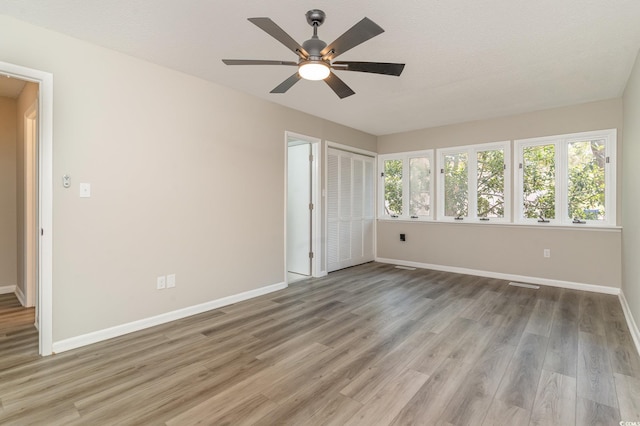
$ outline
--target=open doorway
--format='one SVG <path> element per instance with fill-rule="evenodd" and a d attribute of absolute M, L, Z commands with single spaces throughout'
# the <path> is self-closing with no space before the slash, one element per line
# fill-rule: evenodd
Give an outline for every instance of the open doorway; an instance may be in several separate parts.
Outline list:
<path fill-rule="evenodd" d="M 12 226 L 14 258 L 9 259 L 12 280 L 10 285 L 0 285 L 5 301 L 11 296 L 15 296 L 17 308 L 23 307 L 28 315 L 20 315 L 22 319 L 28 318 L 34 331 L 34 340 L 30 347 L 40 355 L 50 355 L 52 351 L 52 175 L 52 110 L 53 76 L 48 73 L 0 61 L 0 92 L 5 103 L 10 108 L 4 108 L 1 118 L 4 127 L 14 126 L 13 133 L 6 133 L 3 143 L 6 147 L 13 146 L 13 150 L 6 148 L 2 154 L 6 164 L 12 164 L 13 176 L 0 176 L 9 186 L 13 185 L 13 193 L 4 198 L 14 200 L 9 209 L 11 213 L 4 212 L 5 226 Z M 12 240 L 5 237 L 4 244 Z"/>
<path fill-rule="evenodd" d="M 318 204 L 318 197 L 319 169 L 318 165 L 319 157 L 319 140 L 314 138 L 286 132 L 287 152 L 287 165 L 286 228 L 286 266 L 287 282 L 289 283 L 317 276 L 320 250 L 316 248 L 319 232 L 319 214 L 321 210 Z"/>
<path fill-rule="evenodd" d="M 0 263 L 0 283 L 4 283 L 0 308 L 0 330 L 5 330 L 4 335 L 12 337 L 9 345 L 14 356 L 38 355 L 37 284 L 37 197 L 38 101 L 39 84 L 10 76 L 1 76 L 0 81 L 0 161 L 2 165 L 0 175 Z"/>

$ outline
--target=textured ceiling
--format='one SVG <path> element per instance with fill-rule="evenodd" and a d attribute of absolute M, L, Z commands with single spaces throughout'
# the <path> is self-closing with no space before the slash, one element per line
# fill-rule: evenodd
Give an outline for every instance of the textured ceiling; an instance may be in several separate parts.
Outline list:
<path fill-rule="evenodd" d="M 452 0 L 410 0 L 399 2 L 376 0 L 329 1 L 290 0 L 266 1 L 232 0 L 0 0 L 1 13 L 166 66 L 302 111 L 378 135 L 586 102 L 621 96 L 640 45 L 640 0 Z M 275 95 L 268 92 L 292 74 L 292 67 L 262 66 L 229 67 L 222 64 L 221 58 L 296 60 L 296 55 L 245 19 L 249 17 L 270 17 L 300 43 L 310 37 L 311 29 L 305 21 L 305 11 L 314 8 L 323 9 L 327 15 L 326 23 L 318 29 L 320 38 L 329 43 L 366 15 L 387 31 L 340 56 L 340 60 L 359 61 L 403 62 L 407 65 L 401 78 L 352 72 L 337 73 L 357 94 L 341 101 L 323 82 L 301 81 L 285 94 Z"/>

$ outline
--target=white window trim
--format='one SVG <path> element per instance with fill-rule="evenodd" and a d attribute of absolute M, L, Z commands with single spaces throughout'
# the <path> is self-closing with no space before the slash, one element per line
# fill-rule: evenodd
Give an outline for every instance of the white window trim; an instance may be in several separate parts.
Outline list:
<path fill-rule="evenodd" d="M 492 223 L 511 223 L 511 160 L 510 141 L 494 142 L 438 149 L 437 151 L 437 163 L 436 172 L 438 182 L 437 201 L 437 219 L 441 221 L 454 222 L 467 222 L 487 224 Z M 477 215 L 477 161 L 475 160 L 478 152 L 494 150 L 500 150 L 504 150 L 504 193 L 505 197 L 504 212 L 504 217 L 500 218 L 489 218 L 489 220 L 480 220 Z M 469 163 L 467 168 L 468 178 L 468 215 L 462 220 L 457 220 L 452 216 L 446 216 L 444 209 L 445 204 L 444 199 L 445 194 L 444 187 L 444 179 L 443 172 L 445 155 L 455 154 L 453 153 L 467 153 Z"/>
<path fill-rule="evenodd" d="M 617 129 L 605 129 L 605 130 L 593 131 L 534 138 L 515 140 L 514 157 L 514 198 L 515 208 L 514 223 L 521 224 L 544 226 L 599 227 L 612 227 L 616 225 L 616 194 L 617 190 L 616 173 Z M 568 147 L 570 142 L 597 138 L 605 139 L 605 156 L 609 159 L 605 166 L 605 204 L 606 220 L 602 221 L 592 220 L 587 220 L 583 223 L 577 224 L 567 215 L 568 207 L 567 193 L 568 185 L 568 169 L 567 165 Z M 555 201 L 556 218 L 552 219 L 545 223 L 538 222 L 538 219 L 523 218 L 523 171 L 520 167 L 523 155 L 524 147 L 532 146 L 555 145 L 556 177 L 556 186 Z"/>
<path fill-rule="evenodd" d="M 430 221 L 434 220 L 434 182 L 435 176 L 434 149 L 426 150 L 387 154 L 378 155 L 378 168 L 377 172 L 378 180 L 378 218 L 386 220 Z M 429 159 L 431 171 L 430 176 L 429 191 L 431 204 L 429 210 L 431 214 L 421 216 L 414 218 L 410 217 L 408 210 L 409 208 L 409 198 L 410 194 L 409 179 L 405 179 L 405 176 L 410 176 L 408 168 L 410 158 L 425 158 Z M 403 166 L 402 192 L 403 210 L 402 214 L 396 217 L 386 214 L 384 209 L 385 199 L 384 191 L 385 191 L 383 171 L 384 173 L 384 162 L 390 160 L 402 160 Z"/>

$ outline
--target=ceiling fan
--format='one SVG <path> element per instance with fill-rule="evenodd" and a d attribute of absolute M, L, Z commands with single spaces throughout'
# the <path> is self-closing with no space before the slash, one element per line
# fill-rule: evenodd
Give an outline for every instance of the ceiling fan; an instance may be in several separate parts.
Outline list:
<path fill-rule="evenodd" d="M 332 61 L 338 56 L 358 45 L 384 32 L 382 28 L 366 17 L 357 23 L 329 45 L 318 38 L 317 33 L 318 27 L 324 23 L 326 15 L 322 10 L 314 9 L 306 13 L 307 22 L 313 27 L 313 35 L 311 39 L 305 41 L 300 45 L 274 22 L 269 18 L 264 17 L 248 18 L 248 20 L 263 30 L 298 55 L 298 61 L 256 60 L 245 60 L 223 59 L 224 63 L 228 65 L 274 65 L 297 66 L 298 70 L 290 77 L 273 89 L 270 93 L 284 93 L 302 78 L 309 80 L 324 80 L 341 99 L 352 95 L 356 93 L 331 71 L 333 70 L 365 72 L 379 74 L 398 76 L 402 73 L 405 64 L 393 63 L 342 61 Z"/>

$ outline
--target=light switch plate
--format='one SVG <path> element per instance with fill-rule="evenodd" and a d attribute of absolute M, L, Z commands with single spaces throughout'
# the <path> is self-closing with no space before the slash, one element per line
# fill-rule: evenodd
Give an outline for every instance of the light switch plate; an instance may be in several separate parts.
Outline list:
<path fill-rule="evenodd" d="M 91 197 L 91 187 L 90 183 L 80 183 L 80 187 L 79 185 L 80 191 L 80 197 L 83 198 L 87 198 Z"/>

